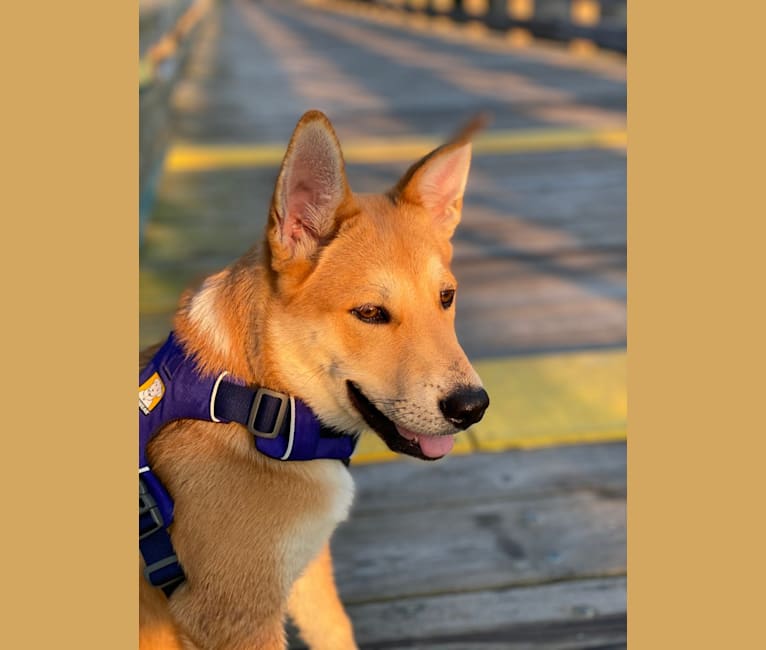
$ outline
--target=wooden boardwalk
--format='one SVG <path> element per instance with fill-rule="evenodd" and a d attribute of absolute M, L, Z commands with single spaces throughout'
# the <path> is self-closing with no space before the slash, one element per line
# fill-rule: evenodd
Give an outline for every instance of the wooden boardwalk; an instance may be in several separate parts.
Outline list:
<path fill-rule="evenodd" d="M 333 545 L 337 577 L 343 599 L 348 604 L 362 648 L 616 648 L 625 643 L 625 447 L 621 444 L 588 445 L 448 458 L 435 465 L 405 462 L 354 467 L 358 496 L 351 520 L 338 530 Z"/>
<path fill-rule="evenodd" d="M 564 46 L 533 44 L 521 49 L 496 36 L 389 12 L 350 9 L 350 3 L 224 0 L 214 4 L 199 26 L 183 78 L 173 96 L 174 128 L 171 148 L 141 248 L 141 345 L 156 342 L 168 332 L 171 314 L 182 290 L 198 277 L 223 267 L 261 236 L 279 159 L 297 118 L 308 108 L 321 108 L 332 118 L 347 155 L 350 184 L 356 191 L 378 191 L 393 184 L 410 162 L 480 109 L 492 112 L 495 121 L 477 144 L 461 225 L 456 234 L 454 271 L 460 283 L 457 328 L 463 346 L 485 376 L 493 403 L 485 422 L 462 438 L 458 455 L 433 464 L 397 460 L 381 464 L 363 464 L 383 457 L 371 442 L 351 467 L 359 491 L 351 518 L 334 537 L 338 586 L 353 618 L 361 648 L 479 649 L 522 648 L 619 648 L 625 645 L 625 443 L 568 445 L 520 452 L 512 447 L 624 438 L 625 252 L 625 63 L 617 54 L 574 56 Z"/>

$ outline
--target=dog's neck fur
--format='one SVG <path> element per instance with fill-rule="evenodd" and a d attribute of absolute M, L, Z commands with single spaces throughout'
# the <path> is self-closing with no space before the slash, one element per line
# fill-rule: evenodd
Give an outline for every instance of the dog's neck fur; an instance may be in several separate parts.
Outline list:
<path fill-rule="evenodd" d="M 287 387 L 273 385 L 279 378 L 267 376 L 269 353 L 263 330 L 267 321 L 265 311 L 273 290 L 257 247 L 253 247 L 235 262 L 221 271 L 207 277 L 198 289 L 184 292 L 174 319 L 174 330 L 180 343 L 194 357 L 203 373 L 217 374 L 225 371 L 250 384 L 267 385 L 276 390 L 283 390 Z M 235 304 L 238 310 L 230 309 Z"/>

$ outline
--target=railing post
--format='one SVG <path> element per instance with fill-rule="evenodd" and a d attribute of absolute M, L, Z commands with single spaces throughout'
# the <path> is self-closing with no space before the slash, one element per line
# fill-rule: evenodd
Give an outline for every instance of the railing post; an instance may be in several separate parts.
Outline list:
<path fill-rule="evenodd" d="M 600 4 L 599 0 L 571 0 L 571 5 L 570 18 L 574 26 L 589 27 L 593 27 L 599 23 L 600 19 Z M 578 53 L 587 53 L 592 52 L 597 49 L 596 44 L 591 40 L 580 38 L 574 38 L 570 44 L 571 49 Z"/>
<path fill-rule="evenodd" d="M 575 53 L 591 52 L 599 48 L 626 53 L 626 33 L 625 26 L 626 0 L 387 0 L 386 5 L 417 16 L 430 16 L 476 27 L 481 34 L 486 27 L 506 34 L 508 41 L 514 45 L 527 45 L 533 37 L 568 42 Z"/>
<path fill-rule="evenodd" d="M 528 28 L 520 26 L 520 24 L 527 24 L 533 17 L 535 6 L 534 0 L 508 0 L 507 7 L 510 18 L 511 27 L 508 36 L 509 41 L 514 45 L 522 46 L 530 43 L 532 39 L 531 31 Z"/>
<path fill-rule="evenodd" d="M 467 16 L 463 0 L 454 0 L 452 4 L 452 8 L 447 15 L 453 20 L 459 23 L 465 22 Z"/>
<path fill-rule="evenodd" d="M 534 12 L 534 0 L 507 0 L 508 12 L 513 19 L 526 21 L 530 19 Z"/>
<path fill-rule="evenodd" d="M 571 0 L 571 18 L 573 23 L 591 26 L 599 22 L 600 17 L 600 4 L 599 0 Z"/>
<path fill-rule="evenodd" d="M 454 0 L 429 0 L 428 7 L 429 5 L 429 14 L 436 16 L 446 16 L 451 12 L 455 5 Z"/>
<path fill-rule="evenodd" d="M 508 4 L 507 0 L 489 0 L 487 13 L 486 14 L 486 19 L 489 25 L 497 29 L 502 29 L 507 26 L 508 20 L 507 6 Z"/>

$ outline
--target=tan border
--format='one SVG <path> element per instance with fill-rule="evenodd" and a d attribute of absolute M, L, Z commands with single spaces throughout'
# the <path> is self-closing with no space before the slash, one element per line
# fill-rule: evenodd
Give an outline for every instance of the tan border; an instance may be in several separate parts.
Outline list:
<path fill-rule="evenodd" d="M 631 648 L 755 648 L 762 639 L 763 536 L 750 528 L 762 524 L 763 424 L 762 321 L 744 311 L 763 300 L 762 237 L 752 233 L 728 240 L 742 217 L 763 215 L 763 164 L 750 129 L 763 123 L 763 105 L 740 94 L 759 87 L 762 13 L 704 11 L 698 3 L 630 3 L 629 306 L 629 631 Z M 9 647 L 135 648 L 134 423 L 134 376 L 137 341 L 137 191 L 136 4 L 92 2 L 82 3 L 13 3 L 4 8 L 4 24 L 20 26 L 5 35 L 6 60 L 16 61 L 4 77 L 4 158 L 12 163 L 4 184 L 4 326 L 7 371 L 18 386 L 37 386 L 36 390 L 7 393 L 4 433 L 4 591 L 8 596 L 3 636 Z"/>
<path fill-rule="evenodd" d="M 3 5 L 3 162 L 3 334 L 4 344 L 3 461 L 3 647 L 11 648 L 134 649 L 137 645 L 137 601 L 135 531 L 135 375 L 137 340 L 137 111 L 138 3 L 92 1 L 75 3 L 10 2 Z"/>
<path fill-rule="evenodd" d="M 764 419 L 763 338 L 766 331 L 763 314 L 764 276 L 763 138 L 758 145 L 753 130 L 764 131 L 762 32 L 766 17 L 762 3 L 687 2 L 653 3 L 629 1 L 629 168 L 628 447 L 628 565 L 629 647 L 638 650 L 650 648 L 766 648 L 763 626 L 764 542 Z M 748 226 L 761 221 L 760 237 Z"/>

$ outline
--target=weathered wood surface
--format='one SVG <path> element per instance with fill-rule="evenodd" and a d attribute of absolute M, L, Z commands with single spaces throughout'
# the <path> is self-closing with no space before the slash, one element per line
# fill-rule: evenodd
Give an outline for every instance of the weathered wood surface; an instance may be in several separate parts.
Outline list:
<path fill-rule="evenodd" d="M 625 498 L 626 450 L 624 444 L 604 444 L 542 449 L 527 453 L 517 452 L 497 456 L 493 454 L 477 454 L 461 457 L 448 457 L 434 464 L 405 462 L 352 467 L 357 489 L 352 517 L 369 516 L 389 510 L 427 510 L 433 506 L 446 507 L 497 501 L 529 500 L 558 495 L 590 492 L 612 498 Z"/>
<path fill-rule="evenodd" d="M 425 650 L 440 648 L 472 650 L 514 650 L 524 648 L 565 650 L 570 649 L 620 647 L 624 645 L 626 633 L 626 581 L 624 577 L 580 580 L 537 586 L 426 597 L 350 606 L 347 610 L 354 621 L 356 635 L 363 649 L 414 648 Z M 292 630 L 292 648 L 304 647 Z"/>
<path fill-rule="evenodd" d="M 355 631 L 364 648 L 470 648 L 504 648 L 585 648 L 625 642 L 626 582 L 624 576 L 518 588 L 408 599 L 392 602 L 353 606 L 348 609 L 355 623 Z"/>
<path fill-rule="evenodd" d="M 339 591 L 346 602 L 361 648 L 591 648 L 622 647 L 625 642 L 625 444 L 617 443 L 455 457 L 433 464 L 403 462 L 352 468 L 358 493 L 351 519 L 336 531 L 333 547 Z M 293 631 L 292 647 L 302 646 Z"/>
<path fill-rule="evenodd" d="M 486 456 L 486 465 L 473 462 L 474 458 L 453 457 L 450 465 L 470 464 L 469 474 L 486 487 L 474 495 L 464 483 L 453 485 L 450 472 L 429 472 L 427 492 L 444 495 L 431 501 L 419 497 L 417 485 L 402 478 L 390 488 L 391 506 L 364 511 L 364 491 L 350 522 L 340 526 L 333 544 L 341 596 L 349 603 L 391 598 L 482 589 L 494 589 L 588 575 L 618 575 L 625 572 L 625 513 L 624 482 L 607 485 L 582 483 L 550 493 L 555 481 L 544 487 L 549 494 L 518 496 L 509 481 L 504 491 L 496 482 L 494 495 L 486 491 L 488 473 L 508 477 L 512 462 L 536 464 L 535 451 L 524 454 L 494 454 Z M 359 480 L 362 491 L 366 481 Z"/>
<path fill-rule="evenodd" d="M 368 517 L 356 516 L 349 528 L 340 528 L 333 546 L 337 556 L 336 571 L 342 597 L 350 603 L 370 598 L 388 598 L 465 590 L 490 589 L 588 575 L 611 575 L 625 572 L 625 503 L 622 498 L 589 493 L 515 501 L 500 501 L 458 506 L 440 506 L 408 511 L 397 510 Z"/>

